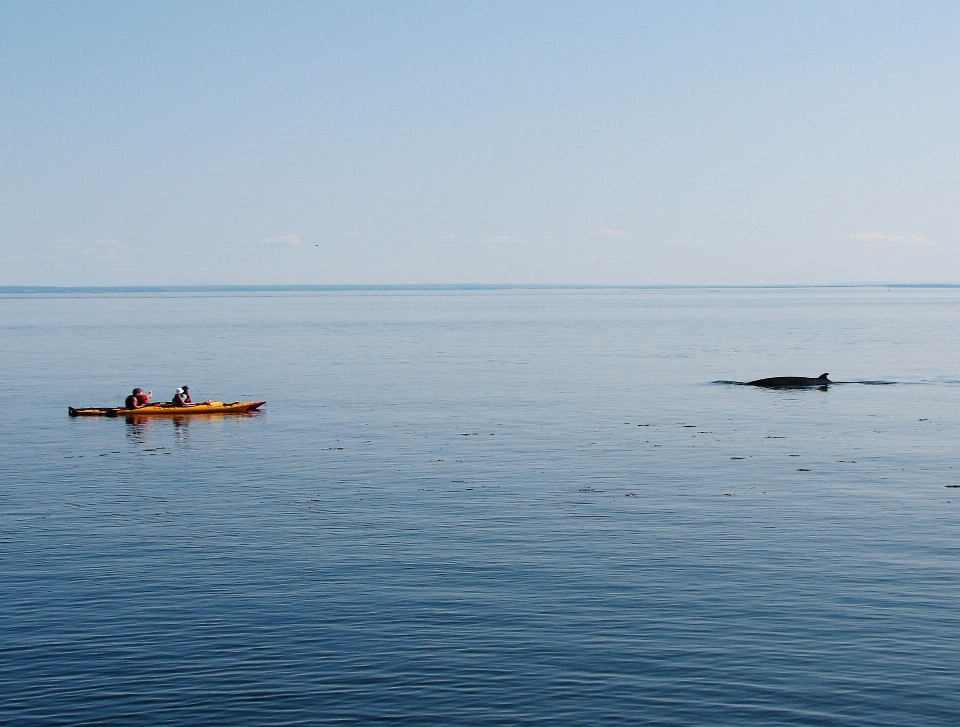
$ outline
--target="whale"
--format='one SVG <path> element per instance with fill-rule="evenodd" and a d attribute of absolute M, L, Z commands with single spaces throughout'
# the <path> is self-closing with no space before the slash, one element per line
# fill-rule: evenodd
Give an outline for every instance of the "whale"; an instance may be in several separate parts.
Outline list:
<path fill-rule="evenodd" d="M 748 382 L 747 385 L 768 388 L 784 389 L 789 388 L 802 388 L 825 387 L 832 382 L 828 379 L 828 374 L 824 373 L 819 378 L 799 377 L 775 377 L 760 379 Z"/>

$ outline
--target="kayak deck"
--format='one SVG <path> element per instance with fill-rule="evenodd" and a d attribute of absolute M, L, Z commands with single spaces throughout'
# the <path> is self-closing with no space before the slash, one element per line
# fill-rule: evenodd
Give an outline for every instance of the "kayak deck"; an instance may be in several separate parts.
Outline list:
<path fill-rule="evenodd" d="M 231 403 L 213 402 L 185 406 L 181 407 L 168 404 L 158 404 L 150 405 L 136 409 L 129 409 L 122 407 L 104 407 L 78 408 L 68 407 L 68 412 L 71 417 L 88 416 L 105 416 L 109 417 L 128 416 L 179 416 L 190 415 L 244 413 L 255 411 L 267 402 L 235 402 Z"/>

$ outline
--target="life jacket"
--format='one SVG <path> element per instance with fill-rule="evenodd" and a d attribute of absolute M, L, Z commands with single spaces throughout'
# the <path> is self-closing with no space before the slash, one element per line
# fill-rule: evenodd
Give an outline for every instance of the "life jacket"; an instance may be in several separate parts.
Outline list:
<path fill-rule="evenodd" d="M 126 397 L 125 402 L 125 409 L 133 409 L 137 408 L 137 397 L 132 394 Z"/>

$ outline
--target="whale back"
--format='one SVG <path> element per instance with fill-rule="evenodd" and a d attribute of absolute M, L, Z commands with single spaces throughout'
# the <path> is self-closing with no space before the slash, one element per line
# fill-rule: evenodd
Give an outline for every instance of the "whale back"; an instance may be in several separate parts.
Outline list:
<path fill-rule="evenodd" d="M 828 374 L 824 373 L 819 378 L 797 377 L 775 377 L 760 379 L 748 382 L 748 385 L 766 388 L 797 388 L 824 387 L 828 384 L 832 383 L 828 378 Z"/>

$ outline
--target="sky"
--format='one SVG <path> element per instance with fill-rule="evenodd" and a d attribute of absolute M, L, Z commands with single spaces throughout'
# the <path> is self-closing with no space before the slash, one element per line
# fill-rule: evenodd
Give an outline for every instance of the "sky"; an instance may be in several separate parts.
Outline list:
<path fill-rule="evenodd" d="M 127 285 L 438 284 L 787 285 L 861 283 L 960 283 L 960 2 L 597 2 L 49 2 L 0 0 L 0 285 L 99 286 Z"/>

